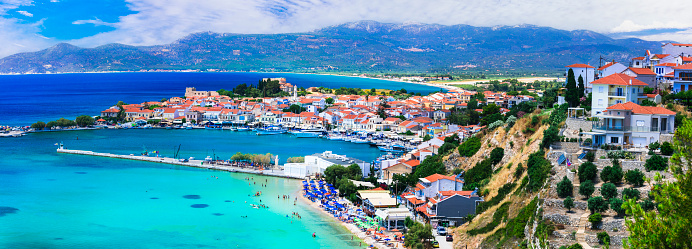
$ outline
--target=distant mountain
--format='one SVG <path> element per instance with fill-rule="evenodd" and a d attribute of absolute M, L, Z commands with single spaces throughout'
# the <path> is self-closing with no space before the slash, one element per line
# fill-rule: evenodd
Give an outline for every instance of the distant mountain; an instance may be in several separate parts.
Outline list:
<path fill-rule="evenodd" d="M 583 30 L 568 31 L 530 25 L 485 27 L 408 23 L 401 24 L 381 23 L 373 21 L 360 21 L 325 28 L 311 32 L 280 34 L 221 34 L 209 32 L 192 34 L 170 44 L 153 46 L 130 46 L 119 44 L 110 44 L 93 48 L 82 48 L 63 43 L 41 51 L 11 55 L 0 60 L 0 73 L 86 72 L 155 69 L 222 69 L 240 71 L 254 70 L 261 71 L 313 71 L 412 72 L 449 71 L 469 67 L 476 69 L 523 69 L 541 71 L 554 70 L 573 63 L 589 63 L 596 66 L 600 56 L 625 63 L 632 57 L 641 56 L 646 48 L 657 53 L 663 43 L 633 39 L 614 39 L 595 32 Z"/>

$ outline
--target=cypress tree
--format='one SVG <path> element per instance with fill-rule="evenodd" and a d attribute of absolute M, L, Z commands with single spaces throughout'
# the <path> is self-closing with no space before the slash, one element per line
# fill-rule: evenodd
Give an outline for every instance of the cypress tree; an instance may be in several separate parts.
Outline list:
<path fill-rule="evenodd" d="M 578 79 L 578 98 L 580 99 L 585 96 L 585 86 L 583 77 L 580 75 Z"/>
<path fill-rule="evenodd" d="M 568 72 L 567 82 L 566 87 L 566 94 L 565 99 L 569 104 L 570 107 L 575 107 L 578 102 L 578 91 L 574 74 L 573 70 L 570 68 Z"/>

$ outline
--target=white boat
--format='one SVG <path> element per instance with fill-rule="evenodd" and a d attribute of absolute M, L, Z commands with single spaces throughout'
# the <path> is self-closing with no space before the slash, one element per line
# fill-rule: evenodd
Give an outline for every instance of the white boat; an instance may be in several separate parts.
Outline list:
<path fill-rule="evenodd" d="M 358 144 L 364 144 L 369 143 L 369 141 L 364 139 L 354 138 L 356 139 L 352 139 L 351 142 Z"/>
<path fill-rule="evenodd" d="M 237 128 L 237 131 L 250 131 L 250 128 L 246 127 L 241 127 Z"/>
<path fill-rule="evenodd" d="M 335 141 L 339 141 L 345 139 L 341 136 L 337 135 L 332 135 L 327 137 L 329 138 L 327 139 Z"/>
<path fill-rule="evenodd" d="M 297 138 L 315 138 L 320 136 L 321 134 L 322 133 L 314 132 L 306 132 L 302 131 L 304 132 L 293 132 L 293 133 L 296 137 Z"/>
<path fill-rule="evenodd" d="M 272 126 L 270 127 L 266 127 L 268 128 L 258 130 L 256 134 L 259 135 L 273 135 L 282 134 L 287 132 L 288 131 L 279 127 Z"/>

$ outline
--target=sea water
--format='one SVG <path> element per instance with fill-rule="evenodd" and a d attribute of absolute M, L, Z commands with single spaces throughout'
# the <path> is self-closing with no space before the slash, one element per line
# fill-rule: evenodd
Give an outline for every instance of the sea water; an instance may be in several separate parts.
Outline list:
<path fill-rule="evenodd" d="M 348 231 L 330 218 L 294 198 L 300 196 L 300 181 L 280 178 L 234 173 L 128 160 L 56 153 L 55 143 L 62 142 L 67 148 L 126 154 L 139 154 L 144 150 L 157 151 L 163 156 L 171 156 L 180 145 L 180 156 L 201 158 L 211 154 L 226 159 L 236 152 L 251 153 L 272 153 L 284 158 L 321 152 L 325 149 L 370 161 L 379 154 L 378 150 L 367 145 L 332 141 L 316 138 L 296 138 L 289 135 L 257 136 L 248 132 L 201 130 L 130 129 L 126 130 L 97 130 L 36 133 L 17 138 L 0 139 L 0 149 L 3 153 L 0 168 L 0 248 L 269 248 L 346 248 L 359 246 Z M 264 204 L 270 208 L 252 208 L 251 204 Z M 298 212 L 303 219 L 292 217 L 292 212 Z M 290 194 L 291 200 L 276 197 Z M 261 197 L 253 197 L 257 191 L 262 191 Z M 311 236 L 315 231 L 317 238 Z"/>
<path fill-rule="evenodd" d="M 221 130 L 189 130 L 130 129 L 47 132 L 35 133 L 17 138 L 0 138 L 0 248 L 346 248 L 359 246 L 348 231 L 330 218 L 301 202 L 275 197 L 286 194 L 294 198 L 300 194 L 300 181 L 144 162 L 56 153 L 56 143 L 65 143 L 65 148 L 137 155 L 146 150 L 170 157 L 177 153 L 182 157 L 204 158 L 209 155 L 227 159 L 237 152 L 278 155 L 282 164 L 288 157 L 319 153 L 328 150 L 367 161 L 375 159 L 381 152 L 368 145 L 313 138 L 296 138 L 290 135 L 257 136 L 250 132 L 237 132 Z M 37 121 L 48 121 L 62 117 L 73 118 L 79 115 L 96 115 L 119 100 L 135 103 L 183 95 L 185 86 L 193 86 L 201 90 L 230 89 L 240 83 L 254 83 L 264 77 L 284 77 L 298 86 L 350 87 L 406 90 L 424 93 L 439 90 L 431 87 L 378 80 L 331 76 L 290 74 L 239 73 L 124 73 L 112 74 L 11 75 L 0 77 L 3 96 L 0 100 L 0 125 L 28 125 Z M 260 204 L 260 198 L 268 209 L 254 209 L 249 204 Z M 298 212 L 303 219 L 291 218 L 292 212 Z M 262 191 L 262 197 L 252 196 L 258 191 Z M 251 181 L 243 180 L 247 177 L 254 177 Z"/>
<path fill-rule="evenodd" d="M 3 91 L 0 100 L 0 125 L 29 125 L 38 121 L 48 122 L 62 117 L 73 119 L 80 115 L 97 116 L 104 110 L 120 101 L 127 103 L 141 103 L 147 101 L 159 101 L 164 98 L 183 96 L 186 87 L 195 87 L 199 90 L 214 91 L 221 89 L 231 90 L 236 86 L 243 83 L 257 85 L 262 78 L 286 77 L 287 81 L 300 87 L 319 87 L 338 88 L 343 87 L 369 89 L 373 88 L 398 90 L 403 88 L 410 92 L 427 94 L 442 89 L 423 85 L 365 78 L 324 75 L 279 73 L 81 73 L 73 74 L 0 75 L 0 87 Z"/>

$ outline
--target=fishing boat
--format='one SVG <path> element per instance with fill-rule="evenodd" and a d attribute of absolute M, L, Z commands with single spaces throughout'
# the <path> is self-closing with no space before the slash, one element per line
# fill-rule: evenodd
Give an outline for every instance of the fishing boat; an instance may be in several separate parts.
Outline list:
<path fill-rule="evenodd" d="M 351 142 L 353 143 L 360 144 L 364 144 L 369 143 L 369 141 L 364 139 L 356 138 L 354 139 L 352 139 Z"/>
<path fill-rule="evenodd" d="M 258 130 L 256 134 L 259 135 L 273 135 L 282 134 L 287 132 L 286 130 L 279 127 L 273 126 L 269 126 L 271 127 L 266 127 L 268 128 Z"/>
<path fill-rule="evenodd" d="M 333 141 L 339 141 L 345 139 L 342 136 L 338 135 L 331 135 L 326 138 Z"/>
<path fill-rule="evenodd" d="M 239 127 L 238 126 L 237 131 L 250 131 L 250 128 L 248 127 Z"/>

